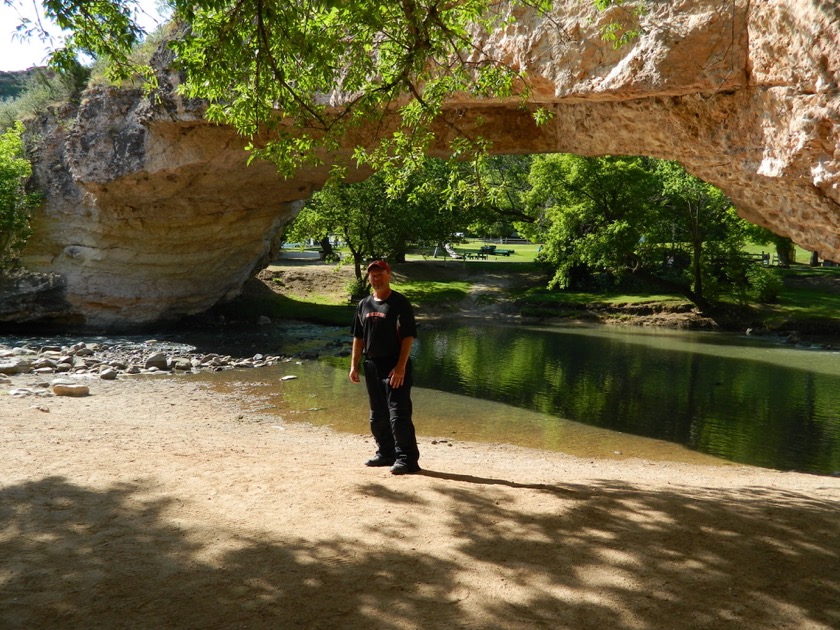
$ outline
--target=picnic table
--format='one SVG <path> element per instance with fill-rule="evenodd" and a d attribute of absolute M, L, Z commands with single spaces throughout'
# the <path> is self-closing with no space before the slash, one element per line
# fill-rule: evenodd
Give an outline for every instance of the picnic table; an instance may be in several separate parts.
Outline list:
<path fill-rule="evenodd" d="M 512 249 L 500 249 L 495 246 L 497 245 L 486 245 L 481 247 L 479 251 L 487 255 L 504 256 L 509 256 L 516 251 Z"/>

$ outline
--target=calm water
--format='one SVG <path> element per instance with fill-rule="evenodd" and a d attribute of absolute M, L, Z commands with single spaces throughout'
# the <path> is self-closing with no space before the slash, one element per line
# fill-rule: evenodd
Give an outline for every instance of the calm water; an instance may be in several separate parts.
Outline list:
<path fill-rule="evenodd" d="M 840 472 L 840 353 L 791 347 L 762 340 L 713 333 L 653 332 L 637 328 L 460 326 L 456 328 L 425 329 L 415 348 L 416 414 L 419 433 L 452 438 L 504 442 L 583 455 L 702 461 L 710 455 L 727 461 L 828 475 Z M 312 422 L 324 422 L 342 430 L 366 431 L 364 387 L 350 385 L 346 378 L 347 358 L 281 368 L 300 377 L 278 387 L 273 377 L 263 384 L 267 406 Z"/>
<path fill-rule="evenodd" d="M 608 430 L 663 440 L 733 461 L 774 468 L 829 474 L 840 471 L 840 353 L 774 345 L 762 340 L 708 333 L 650 332 L 641 329 L 577 328 L 462 327 L 425 331 L 416 356 L 418 384 L 430 388 L 491 400 Z"/>

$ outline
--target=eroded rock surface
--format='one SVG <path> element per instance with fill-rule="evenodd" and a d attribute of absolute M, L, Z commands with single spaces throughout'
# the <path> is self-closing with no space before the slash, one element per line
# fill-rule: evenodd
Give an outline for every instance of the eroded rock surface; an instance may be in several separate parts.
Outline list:
<path fill-rule="evenodd" d="M 724 189 L 745 218 L 768 227 L 826 258 L 840 260 L 840 10 L 834 0 L 775 0 L 771 2 L 692 0 L 655 3 L 641 21 L 642 35 L 630 45 L 616 50 L 599 38 L 599 27 L 604 21 L 627 16 L 595 15 L 588 0 L 565 0 L 549 18 L 522 11 L 516 24 L 487 42 L 498 56 L 528 71 L 535 88 L 533 102 L 554 112 L 552 121 L 539 129 L 517 103 L 458 99 L 444 115 L 457 118 L 459 126 L 491 138 L 498 153 L 572 152 L 585 155 L 642 154 L 679 161 L 696 175 Z M 172 91 L 177 77 L 168 77 L 160 102 L 151 103 L 136 90 L 92 89 L 78 110 L 39 121 L 44 143 L 36 157 L 36 179 L 47 191 L 47 203 L 35 219 L 35 232 L 24 261 L 33 270 L 61 276 L 67 315 L 90 327 L 119 329 L 200 312 L 238 293 L 244 282 L 276 254 L 277 232 L 326 178 L 327 169 L 302 170 L 294 180 L 284 180 L 265 162 L 247 166 L 243 142 L 232 130 L 205 122 L 201 103 L 181 101 Z"/>

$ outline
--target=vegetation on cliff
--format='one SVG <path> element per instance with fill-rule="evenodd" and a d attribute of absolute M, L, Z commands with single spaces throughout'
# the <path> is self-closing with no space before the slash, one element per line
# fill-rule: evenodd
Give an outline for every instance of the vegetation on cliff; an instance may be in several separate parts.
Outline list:
<path fill-rule="evenodd" d="M 78 102 L 90 75 L 90 70 L 77 62 L 70 73 L 59 73 L 47 68 L 36 68 L 18 73 L 5 73 L 17 76 L 17 80 L 11 83 L 16 87 L 8 89 L 8 95 L 0 100 L 0 129 L 4 130 L 13 126 L 16 122 L 25 120 L 31 116 L 43 112 L 50 107 L 61 104 Z"/>
<path fill-rule="evenodd" d="M 29 218 L 31 210 L 39 200 L 38 195 L 26 191 L 25 186 L 31 174 L 31 165 L 24 155 L 22 138 L 23 126 L 19 121 L 0 136 L 0 274 L 16 265 L 18 255 L 30 232 Z"/>
<path fill-rule="evenodd" d="M 26 88 L 27 81 L 38 71 L 34 67 L 32 69 L 21 71 L 0 71 L 0 101 L 14 98 L 20 95 Z"/>

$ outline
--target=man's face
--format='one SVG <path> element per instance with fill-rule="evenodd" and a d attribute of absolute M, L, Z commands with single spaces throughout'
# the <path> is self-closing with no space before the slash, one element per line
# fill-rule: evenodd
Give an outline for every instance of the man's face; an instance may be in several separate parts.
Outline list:
<path fill-rule="evenodd" d="M 380 290 L 389 287 L 390 276 L 389 272 L 378 267 L 373 267 L 369 272 L 368 278 L 371 285 L 375 290 Z"/>

